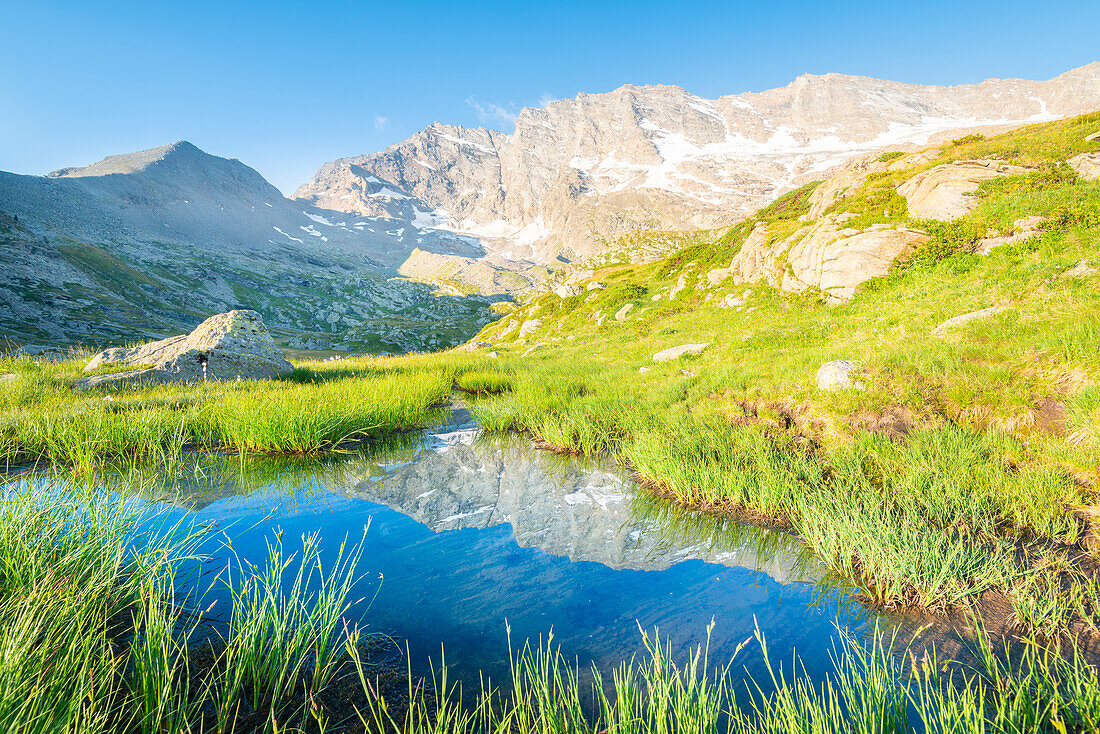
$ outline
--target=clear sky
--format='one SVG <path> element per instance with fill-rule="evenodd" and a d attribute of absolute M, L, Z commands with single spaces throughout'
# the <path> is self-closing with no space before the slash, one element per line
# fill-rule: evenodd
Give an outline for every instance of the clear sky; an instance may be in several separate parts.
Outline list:
<path fill-rule="evenodd" d="M 1095 0 L 903 2 L 620 2 L 382 2 L 213 2 L 0 0 L 0 170 L 40 174 L 68 165 L 83 165 L 109 155 L 186 139 L 213 154 L 242 159 L 288 194 L 326 160 L 378 150 L 436 121 L 509 130 L 518 109 L 583 92 L 606 92 L 626 83 L 671 83 L 706 97 L 783 86 L 802 73 L 840 72 L 928 84 L 972 83 L 991 77 L 1047 78 L 1100 58 L 1100 19 Z"/>

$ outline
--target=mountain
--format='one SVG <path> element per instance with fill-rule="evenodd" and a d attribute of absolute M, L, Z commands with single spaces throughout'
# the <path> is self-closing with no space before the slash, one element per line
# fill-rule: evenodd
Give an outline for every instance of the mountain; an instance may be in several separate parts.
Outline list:
<path fill-rule="evenodd" d="M 636 230 L 709 228 L 730 224 L 787 191 L 825 174 L 852 156 L 888 147 L 915 146 L 975 129 L 1001 129 L 1080 113 L 1100 105 L 1100 65 L 1098 61 L 1047 81 L 999 80 L 949 87 L 915 85 L 840 74 L 804 75 L 783 88 L 704 99 L 673 85 L 625 86 L 606 94 L 588 94 L 521 111 L 513 134 L 436 124 L 383 151 L 329 162 L 293 194 L 298 201 L 361 216 L 402 216 L 426 230 L 444 229 L 476 238 L 486 254 L 457 258 L 445 253 L 427 258 L 420 252 L 402 267 L 402 273 L 432 282 L 441 273 L 489 293 L 498 285 L 486 271 L 526 271 L 531 265 L 580 260 L 601 253 L 615 238 Z"/>
<path fill-rule="evenodd" d="M 446 232 L 419 232 L 409 225 L 375 217 L 354 217 L 289 200 L 253 169 L 239 161 L 210 155 L 188 142 L 107 158 L 90 166 L 66 168 L 43 177 L 0 172 L 0 327 L 7 338 L 18 343 L 44 344 L 145 338 L 186 331 L 211 314 L 242 306 L 259 310 L 276 336 L 288 347 L 401 351 L 445 346 L 460 342 L 493 317 L 485 300 L 434 296 L 426 286 L 395 279 L 397 267 L 421 245 L 452 255 L 477 253 L 472 244 Z"/>

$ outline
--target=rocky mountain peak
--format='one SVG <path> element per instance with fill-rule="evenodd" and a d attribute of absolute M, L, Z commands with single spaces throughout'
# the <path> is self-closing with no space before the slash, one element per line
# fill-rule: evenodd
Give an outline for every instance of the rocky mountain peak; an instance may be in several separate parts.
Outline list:
<path fill-rule="evenodd" d="M 782 88 L 706 99 L 674 85 L 624 85 L 607 93 L 587 94 L 520 111 L 512 134 L 438 123 L 380 152 L 332 161 L 293 195 L 314 205 L 356 214 L 409 219 L 422 231 L 435 229 L 474 239 L 487 257 L 514 264 L 515 268 L 584 258 L 601 252 L 609 241 L 638 229 L 686 229 L 726 226 L 792 188 L 824 175 L 851 157 L 883 149 L 925 144 L 934 136 L 981 128 L 1026 124 L 1083 112 L 1100 101 L 1100 64 L 1091 64 L 1046 81 L 998 80 L 950 87 L 917 85 L 836 73 L 804 74 Z"/>
<path fill-rule="evenodd" d="M 135 174 L 146 171 L 151 167 L 159 165 L 194 165 L 208 159 L 225 160 L 240 163 L 234 159 L 219 159 L 206 153 L 188 141 L 177 142 L 145 150 L 122 154 L 110 155 L 98 162 L 86 166 L 68 167 L 46 174 L 52 178 L 72 178 Z"/>

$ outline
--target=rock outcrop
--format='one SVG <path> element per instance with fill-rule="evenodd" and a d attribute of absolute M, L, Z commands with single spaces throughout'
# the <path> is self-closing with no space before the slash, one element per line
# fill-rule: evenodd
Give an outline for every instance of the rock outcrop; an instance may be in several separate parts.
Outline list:
<path fill-rule="evenodd" d="M 1061 277 L 1068 278 L 1084 278 L 1100 273 L 1100 267 L 1094 264 L 1092 260 L 1086 258 L 1078 262 L 1071 268 L 1063 273 Z"/>
<path fill-rule="evenodd" d="M 994 249 L 1001 246 L 1015 244 L 1026 241 L 1040 234 L 1045 217 L 1040 216 L 1031 216 L 1018 219 L 1013 222 L 1013 233 L 1005 235 L 988 236 L 979 240 L 974 250 L 976 254 L 987 255 Z"/>
<path fill-rule="evenodd" d="M 1100 177 L 1100 152 L 1089 152 L 1080 154 L 1067 160 L 1067 164 L 1077 173 L 1080 178 L 1087 180 L 1094 180 Z"/>
<path fill-rule="evenodd" d="M 897 192 L 906 199 L 909 215 L 920 218 L 949 221 L 969 213 L 978 203 L 973 194 L 982 182 L 1003 175 L 1015 175 L 1027 173 L 1029 169 L 992 160 L 971 160 L 940 165 L 919 173 L 898 187 Z"/>
<path fill-rule="evenodd" d="M 274 343 L 258 313 L 246 310 L 238 310 L 210 317 L 189 334 L 173 337 L 132 348 L 112 348 L 96 354 L 84 369 L 90 373 L 107 366 L 133 369 L 89 376 L 75 385 L 80 389 L 109 385 L 125 385 L 148 382 L 155 383 L 197 382 L 207 380 L 272 379 L 289 373 L 294 369 Z"/>
<path fill-rule="evenodd" d="M 881 225 L 874 225 L 864 230 L 844 228 L 831 216 L 801 228 L 787 238 L 771 239 L 765 226 L 760 224 L 752 231 L 731 263 L 729 270 L 737 283 L 745 283 L 764 279 L 774 286 L 791 291 L 801 291 L 810 288 L 821 289 L 831 303 L 850 300 L 859 284 L 873 277 L 885 275 L 894 259 L 907 250 L 928 241 L 928 236 L 918 230 Z"/>
<path fill-rule="evenodd" d="M 615 313 L 613 318 L 617 321 L 624 321 L 627 317 L 634 307 L 634 303 L 628 303 L 624 305 Z"/>
<path fill-rule="evenodd" d="M 543 319 L 530 319 L 523 322 L 519 330 L 519 337 L 522 338 L 527 336 L 533 333 L 539 329 L 543 323 Z"/>
<path fill-rule="evenodd" d="M 837 230 L 835 226 L 825 225 L 793 246 L 788 257 L 788 271 L 783 276 L 782 287 L 786 290 L 800 291 L 809 288 L 820 289 L 832 302 L 849 300 L 853 296 L 858 285 L 871 278 L 886 275 L 891 264 L 902 252 L 928 241 L 928 236 L 921 231 L 907 228 L 893 228 L 888 225 L 876 225 L 861 231 L 849 229 Z"/>

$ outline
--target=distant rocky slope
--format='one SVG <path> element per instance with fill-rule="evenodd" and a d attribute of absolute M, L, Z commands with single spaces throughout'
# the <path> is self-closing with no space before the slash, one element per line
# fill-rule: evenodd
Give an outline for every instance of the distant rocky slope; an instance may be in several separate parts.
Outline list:
<path fill-rule="evenodd" d="M 351 217 L 286 199 L 257 172 L 239 161 L 209 155 L 187 142 L 180 143 L 109 158 L 87 167 L 62 169 L 46 177 L 0 174 L 0 332 L 14 344 L 103 343 L 146 339 L 189 330 L 209 315 L 241 307 L 258 310 L 284 347 L 397 351 L 438 347 L 460 342 L 493 317 L 484 299 L 434 297 L 426 286 L 393 279 L 397 266 L 428 239 L 439 252 L 468 253 L 471 247 L 447 233 L 418 232 L 406 224 L 369 217 Z"/>
<path fill-rule="evenodd" d="M 444 229 L 475 238 L 482 254 L 416 256 L 403 266 L 402 273 L 431 282 L 462 283 L 487 293 L 508 290 L 508 278 L 493 278 L 491 271 L 527 273 L 529 263 L 551 264 L 560 259 L 576 261 L 602 252 L 614 238 L 635 230 L 708 228 L 732 223 L 771 200 L 861 153 L 949 138 L 966 129 L 1000 129 L 1082 113 L 1100 105 L 1100 63 L 1093 63 L 1047 81 L 1000 80 L 950 87 L 914 85 L 839 74 L 803 75 L 784 88 L 705 99 L 673 86 L 625 86 L 607 94 L 585 94 L 520 113 L 514 134 L 437 124 L 384 151 L 328 162 L 293 195 L 301 201 L 358 216 L 401 217 L 425 231 Z"/>
<path fill-rule="evenodd" d="M 822 182 L 810 182 L 786 194 L 724 232 L 687 234 L 679 240 L 658 234 L 654 252 L 666 249 L 672 252 L 647 264 L 606 263 L 595 257 L 555 276 L 546 290 L 485 329 L 471 346 L 554 342 L 591 338 L 585 331 L 601 334 L 627 323 L 647 323 L 660 314 L 727 309 L 729 322 L 755 310 L 753 295 L 772 290 L 804 294 L 807 301 L 835 305 L 853 300 L 859 292 L 909 269 L 957 256 L 980 258 L 1033 246 L 1047 238 L 1082 229 L 1090 241 L 1100 220 L 1095 194 L 1100 175 L 1100 111 L 1063 120 L 1025 126 L 994 137 L 975 133 L 913 151 L 899 149 L 853 157 Z M 997 305 L 940 325 L 938 334 L 973 317 L 983 318 L 1005 310 Z M 1066 273 L 1074 277 L 1096 274 L 1093 261 L 1085 257 Z M 711 341 L 700 339 L 682 346 L 705 348 Z"/>

